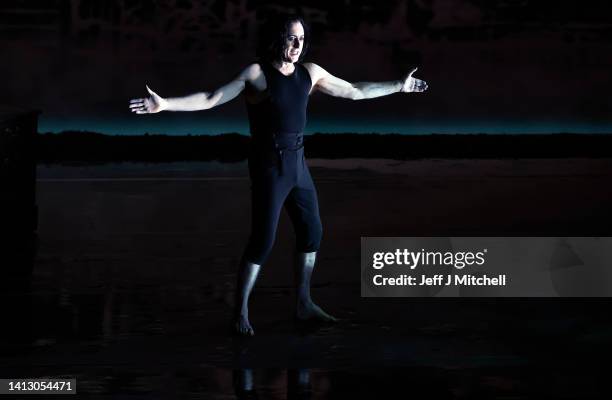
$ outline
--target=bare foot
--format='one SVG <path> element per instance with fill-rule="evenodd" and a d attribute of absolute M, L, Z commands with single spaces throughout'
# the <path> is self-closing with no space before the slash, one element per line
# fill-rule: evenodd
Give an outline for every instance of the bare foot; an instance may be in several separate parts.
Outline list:
<path fill-rule="evenodd" d="M 254 335 L 254 331 L 248 319 L 248 317 L 241 315 L 239 316 L 238 316 L 235 322 L 235 330 L 237 334 L 247 336 L 252 336 Z"/>
<path fill-rule="evenodd" d="M 312 302 L 307 303 L 298 303 L 296 314 L 297 319 L 302 321 L 309 320 L 315 320 L 325 322 L 337 322 L 337 319 L 323 311 L 319 306 Z"/>

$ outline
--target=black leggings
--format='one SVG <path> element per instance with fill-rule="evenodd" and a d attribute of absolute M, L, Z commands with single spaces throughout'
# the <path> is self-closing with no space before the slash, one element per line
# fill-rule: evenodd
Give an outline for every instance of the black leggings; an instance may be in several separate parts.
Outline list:
<path fill-rule="evenodd" d="M 244 259 L 249 262 L 261 265 L 265 262 L 274 244 L 278 221 L 283 204 L 293 224 L 296 235 L 297 252 L 313 252 L 319 249 L 322 233 L 322 227 L 319 214 L 317 195 L 312 179 L 304 158 L 304 151 L 301 145 L 301 138 L 297 139 L 300 148 L 295 148 L 296 137 L 285 137 L 280 140 L 273 141 L 272 145 L 254 146 L 249 159 L 249 170 L 251 181 L 252 207 L 252 219 L 251 234 L 244 255 Z"/>

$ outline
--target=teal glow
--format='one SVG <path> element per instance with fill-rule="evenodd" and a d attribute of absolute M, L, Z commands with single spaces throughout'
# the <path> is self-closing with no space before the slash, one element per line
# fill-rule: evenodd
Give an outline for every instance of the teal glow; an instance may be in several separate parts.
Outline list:
<path fill-rule="evenodd" d="M 394 133 L 410 135 L 432 134 L 475 134 L 479 133 L 498 134 L 511 134 L 534 133 L 538 134 L 561 133 L 612 133 L 612 122 L 590 123 L 583 121 L 547 121 L 543 120 L 521 121 L 434 121 L 399 119 L 358 120 L 352 119 L 310 119 L 305 133 Z M 155 134 L 178 135 L 214 135 L 233 132 L 248 135 L 249 131 L 246 116 L 230 119 L 195 117 L 180 113 L 175 114 L 120 117 L 116 118 L 54 118 L 41 115 L 39 126 L 39 133 L 58 132 L 70 130 L 95 132 L 116 135 L 134 135 Z"/>

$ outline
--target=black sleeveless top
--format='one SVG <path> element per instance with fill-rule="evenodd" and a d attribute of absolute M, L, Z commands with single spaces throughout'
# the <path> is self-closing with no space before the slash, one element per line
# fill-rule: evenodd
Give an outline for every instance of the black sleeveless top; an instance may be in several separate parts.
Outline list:
<path fill-rule="evenodd" d="M 306 113 L 309 94 L 312 85 L 309 73 L 303 65 L 295 63 L 294 72 L 288 76 L 284 75 L 270 64 L 262 61 L 260 64 L 267 83 L 266 96 L 262 101 L 256 104 L 247 103 L 247 109 L 251 134 L 254 138 L 261 137 L 266 137 L 272 134 L 282 135 L 288 133 L 303 133 L 306 123 Z"/>

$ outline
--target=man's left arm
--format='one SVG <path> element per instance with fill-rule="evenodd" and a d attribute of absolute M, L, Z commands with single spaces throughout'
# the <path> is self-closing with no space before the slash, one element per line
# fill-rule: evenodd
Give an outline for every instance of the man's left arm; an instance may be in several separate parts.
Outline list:
<path fill-rule="evenodd" d="M 312 91 L 317 90 L 332 96 L 355 100 L 375 98 L 401 92 L 422 92 L 428 89 L 425 81 L 412 77 L 417 68 L 412 69 L 403 80 L 383 82 L 363 82 L 351 83 L 334 76 L 321 67 L 313 63 L 306 63 L 305 66 L 309 71 L 313 85 Z"/>

